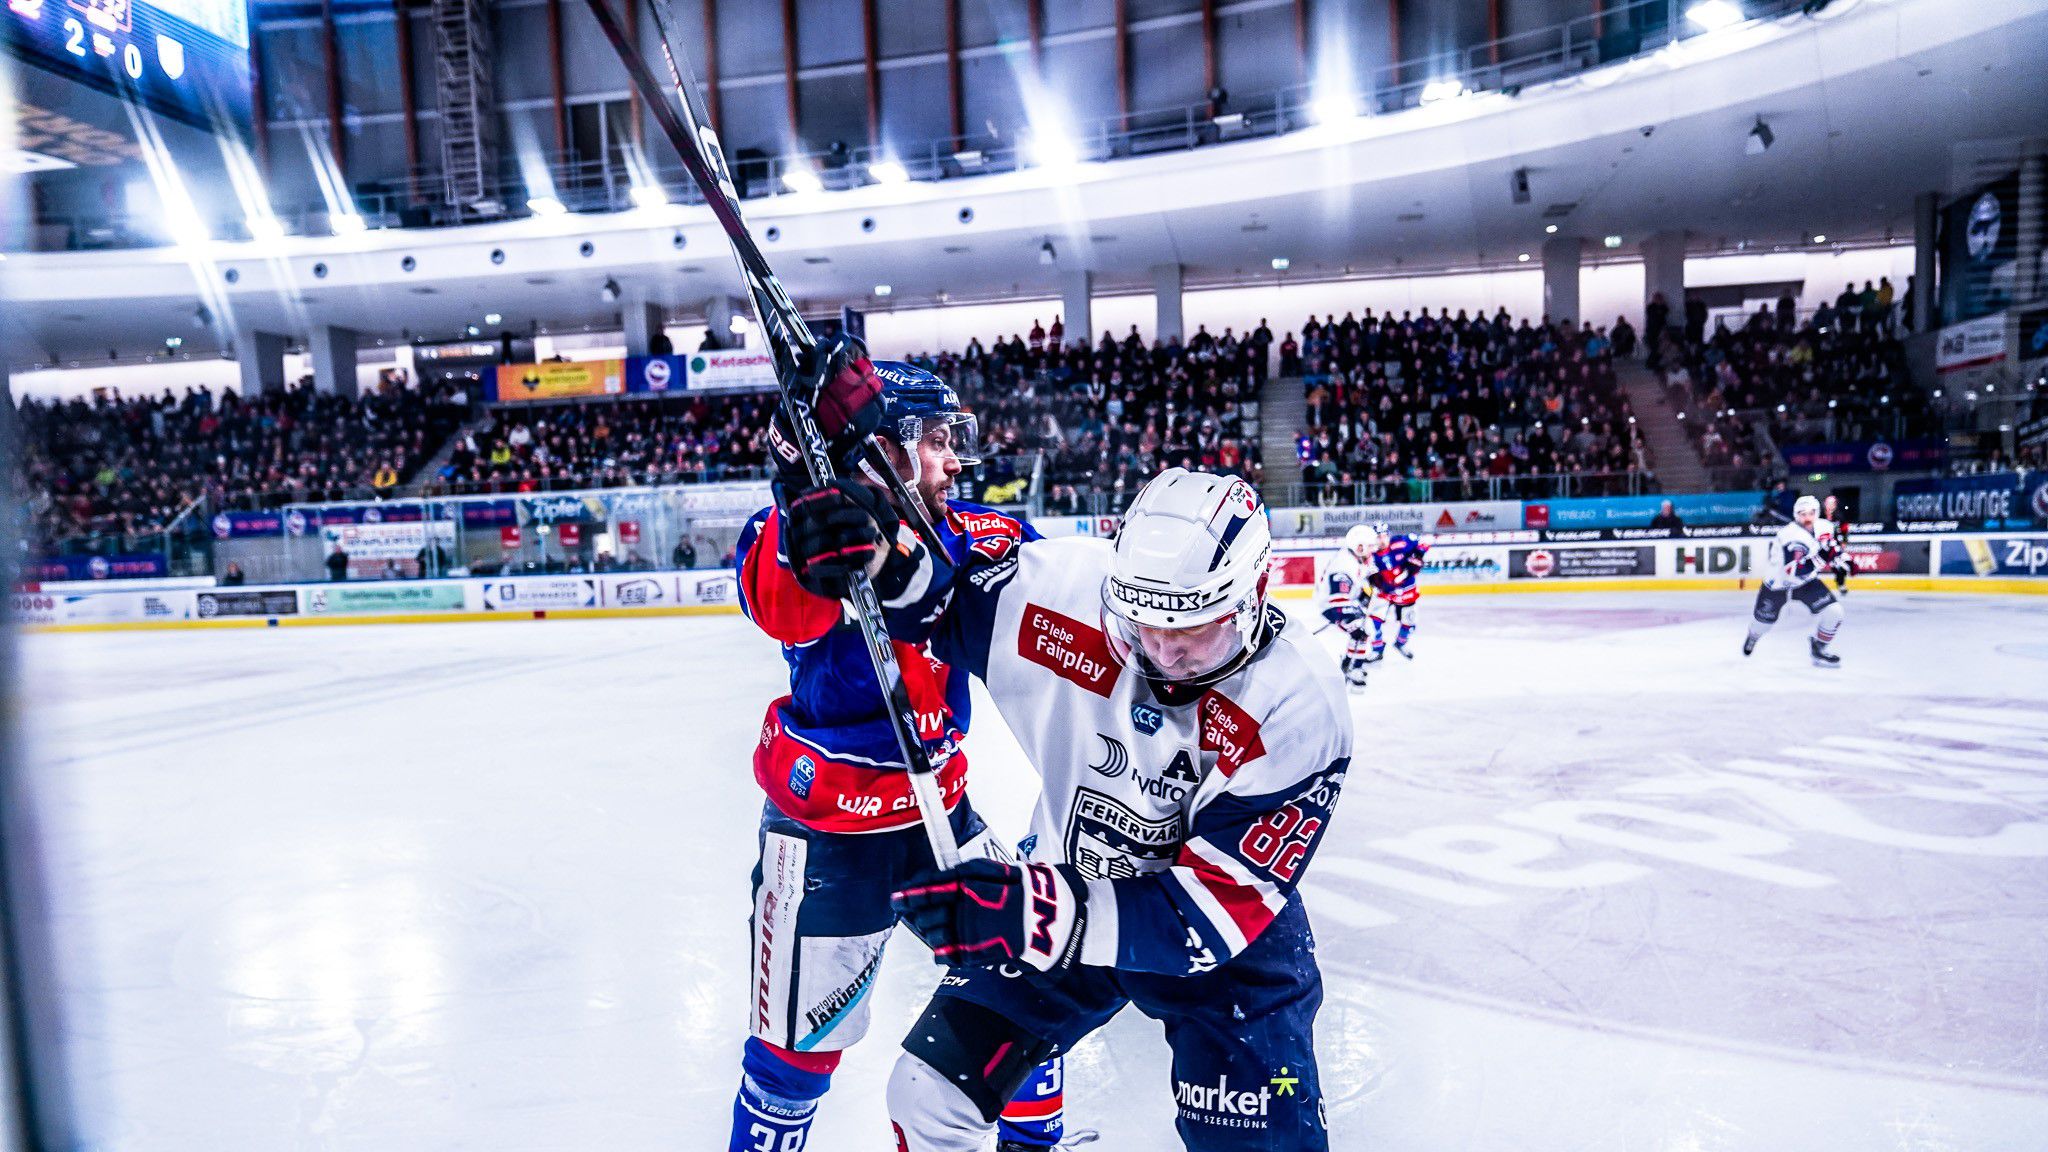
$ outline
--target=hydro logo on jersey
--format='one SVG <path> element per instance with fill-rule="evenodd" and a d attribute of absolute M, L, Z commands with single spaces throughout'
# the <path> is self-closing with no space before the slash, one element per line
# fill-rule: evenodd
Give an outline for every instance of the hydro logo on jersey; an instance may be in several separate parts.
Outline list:
<path fill-rule="evenodd" d="M 1131 708 L 1131 719 L 1136 728 L 1146 735 L 1156 735 L 1163 725 L 1164 719 L 1163 712 L 1158 708 L 1142 703 L 1134 703 Z"/>
<path fill-rule="evenodd" d="M 1114 779 L 1122 776 L 1129 766 L 1129 756 L 1127 747 L 1120 741 L 1099 733 L 1097 738 L 1103 742 L 1102 758 L 1100 763 L 1091 763 L 1089 767 L 1107 778 Z"/>

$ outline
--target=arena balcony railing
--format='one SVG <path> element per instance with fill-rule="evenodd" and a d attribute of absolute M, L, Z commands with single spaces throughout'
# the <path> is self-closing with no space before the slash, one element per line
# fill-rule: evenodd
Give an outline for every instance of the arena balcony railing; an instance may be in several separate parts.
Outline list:
<path fill-rule="evenodd" d="M 1331 93 L 1308 82 L 1251 97 L 1192 102 L 1108 116 L 1075 126 L 1075 136 L 1059 145 L 1077 161 L 1106 161 L 1307 131 L 1331 116 L 1389 115 L 1442 99 L 1482 92 L 1508 93 L 1638 56 L 1713 31 L 1685 18 L 1695 0 L 1630 0 L 1561 22 L 1456 49 L 1406 59 L 1370 70 L 1349 93 Z M 1010 131 L 754 158 L 735 157 L 733 176 L 743 199 L 791 194 L 785 175 L 802 169 L 828 192 L 884 182 L 875 170 L 924 183 L 1012 171 L 1042 163 L 1030 133 Z M 425 167 L 357 185 L 353 197 L 357 211 L 372 227 L 446 227 L 525 215 L 527 201 L 538 194 L 523 177 L 506 177 L 480 200 L 489 211 L 451 201 L 443 172 Z M 649 169 L 617 153 L 597 158 L 556 154 L 546 159 L 552 198 L 573 213 L 619 212 L 639 207 Z M 43 218 L 38 223 L 70 237 L 68 247 L 130 247 L 161 243 L 115 214 L 96 217 Z M 1740 0 L 1739 10 L 1748 23 L 1826 8 L 1828 0 Z M 703 197 L 679 165 L 652 169 L 652 181 L 669 203 L 699 204 Z M 276 207 L 276 215 L 292 233 L 317 234 L 328 229 L 329 208 L 324 204 Z M 247 238 L 241 220 L 218 222 L 218 239 Z"/>
<path fill-rule="evenodd" d="M 1442 479 L 1412 478 L 1394 481 L 1356 481 L 1346 484 L 1336 480 L 1286 484 L 1288 506 L 1334 506 L 1529 500 L 1657 494 L 1660 490 L 1653 475 L 1638 471 L 1614 472 L 1551 473 Z"/>

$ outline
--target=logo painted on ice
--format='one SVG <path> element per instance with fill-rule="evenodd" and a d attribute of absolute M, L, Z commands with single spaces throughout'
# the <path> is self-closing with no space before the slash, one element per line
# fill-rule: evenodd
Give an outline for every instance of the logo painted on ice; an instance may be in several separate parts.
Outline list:
<path fill-rule="evenodd" d="M 808 800 L 816 775 L 815 762 L 806 755 L 798 758 L 791 768 L 788 777 L 788 789 L 800 799 Z"/>
<path fill-rule="evenodd" d="M 1131 717 L 1134 725 L 1146 735 L 1156 735 L 1163 725 L 1163 712 L 1157 708 L 1141 703 L 1133 703 L 1131 710 Z"/>

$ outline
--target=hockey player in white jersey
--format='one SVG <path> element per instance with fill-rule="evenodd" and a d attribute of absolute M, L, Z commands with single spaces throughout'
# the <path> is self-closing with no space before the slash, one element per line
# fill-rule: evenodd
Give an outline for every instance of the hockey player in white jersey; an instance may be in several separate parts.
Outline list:
<path fill-rule="evenodd" d="M 1114 542 L 1082 538 L 1024 542 L 1012 555 L 969 558 L 931 638 L 935 654 L 980 676 L 1044 784 L 1021 866 L 979 860 L 919 879 L 897 894 L 897 908 L 951 970 L 909 1036 L 889 1088 L 889 1107 L 903 1152 L 969 1152 L 982 1148 L 1002 1105 L 1028 1070 L 1049 1054 L 1066 1051 L 1130 1003 L 1165 1026 L 1180 1136 L 1187 1149 L 1319 1152 L 1328 1147 L 1311 1031 L 1322 988 L 1298 885 L 1322 837 L 1351 760 L 1352 718 L 1339 678 L 1322 649 L 1267 600 L 1270 529 L 1258 496 L 1245 481 L 1171 468 L 1140 492 Z"/>
<path fill-rule="evenodd" d="M 1838 667 L 1841 659 L 1828 649 L 1839 631 L 1844 615 L 1843 606 L 1821 578 L 1828 566 L 1826 558 L 1833 550 L 1832 524 L 1820 517 L 1820 504 L 1813 496 L 1801 496 L 1794 504 L 1793 521 L 1780 528 L 1768 547 L 1768 556 L 1743 651 L 1745 657 L 1753 652 L 1759 639 L 1773 626 L 1788 599 L 1796 599 L 1818 618 L 1809 646 L 1814 664 L 1821 667 Z"/>
<path fill-rule="evenodd" d="M 1367 686 L 1368 665 L 1381 657 L 1372 648 L 1372 621 L 1368 610 L 1373 592 L 1369 578 L 1373 568 L 1371 557 L 1379 545 L 1376 531 L 1371 527 L 1360 525 L 1348 529 L 1338 553 L 1332 557 L 1317 583 L 1316 606 L 1319 614 L 1330 624 L 1342 629 L 1347 636 L 1346 651 L 1339 667 L 1353 689 L 1363 689 Z"/>

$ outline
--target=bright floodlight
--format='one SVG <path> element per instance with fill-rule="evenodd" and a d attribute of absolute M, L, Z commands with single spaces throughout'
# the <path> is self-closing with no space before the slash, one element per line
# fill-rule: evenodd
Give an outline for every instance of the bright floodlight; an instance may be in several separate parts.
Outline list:
<path fill-rule="evenodd" d="M 814 170 L 793 162 L 782 172 L 781 182 L 789 192 L 805 194 L 823 192 L 823 180 Z"/>
<path fill-rule="evenodd" d="M 367 222 L 363 216 L 352 212 L 344 212 L 330 216 L 329 223 L 331 233 L 335 236 L 360 234 L 368 230 Z"/>
<path fill-rule="evenodd" d="M 1049 169 L 1062 169 L 1074 166 L 1079 158 L 1075 150 L 1059 132 L 1047 130 L 1034 134 L 1031 150 L 1034 164 L 1038 167 Z"/>
<path fill-rule="evenodd" d="M 664 206 L 670 202 L 664 189 L 659 184 L 641 184 L 630 188 L 629 196 L 634 205 L 645 210 Z"/>
<path fill-rule="evenodd" d="M 893 294 L 893 287 L 888 284 L 877 284 L 874 289 L 874 295 L 878 297 L 887 297 Z"/>
<path fill-rule="evenodd" d="M 558 216 L 567 213 L 567 207 L 555 196 L 543 195 L 529 198 L 527 202 L 527 206 L 530 212 L 537 216 Z"/>
<path fill-rule="evenodd" d="M 1465 91 L 1461 81 L 1456 76 L 1428 82 L 1423 88 L 1420 98 L 1420 103 L 1427 104 L 1458 97 Z"/>
<path fill-rule="evenodd" d="M 910 178 L 907 170 L 901 163 L 894 160 L 884 160 L 871 163 L 868 167 L 869 176 L 876 182 L 882 184 L 899 184 L 907 182 Z"/>
<path fill-rule="evenodd" d="M 1687 19 L 1707 32 L 1718 31 L 1742 22 L 1744 17 L 1739 7 L 1728 0 L 1701 0 L 1686 10 Z"/>
<path fill-rule="evenodd" d="M 1354 101 L 1347 95 L 1339 93 L 1328 93 L 1318 97 L 1312 102 L 1310 110 L 1315 122 L 1319 125 L 1327 126 L 1341 124 L 1355 118 Z"/>

